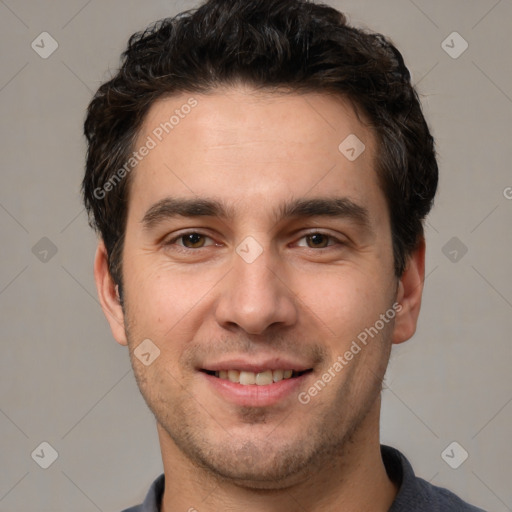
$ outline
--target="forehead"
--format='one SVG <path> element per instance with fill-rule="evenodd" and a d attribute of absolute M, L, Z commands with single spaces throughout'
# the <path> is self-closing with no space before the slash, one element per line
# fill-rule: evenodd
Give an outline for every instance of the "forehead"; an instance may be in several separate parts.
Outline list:
<path fill-rule="evenodd" d="M 375 138 L 372 131 L 358 118 L 349 100 L 325 94 L 307 94 L 264 92 L 239 87 L 216 90 L 208 94 L 182 94 L 158 100 L 150 107 L 135 143 L 135 150 L 146 145 L 151 148 L 136 166 L 131 185 L 130 209 L 146 208 L 167 196 L 195 197 L 199 196 L 220 197 L 248 213 L 267 204 L 274 206 L 283 199 L 319 195 L 344 195 L 358 203 L 384 203 L 375 171 Z"/>
<path fill-rule="evenodd" d="M 258 91 L 244 85 L 231 88 L 218 88 L 207 94 L 185 93 L 157 100 L 148 111 L 139 134 L 139 141 L 150 135 L 161 145 L 169 138 L 178 143 L 186 138 L 188 143 L 199 149 L 217 149 L 226 154 L 226 142 L 232 144 L 231 150 L 235 151 L 243 145 L 245 151 L 252 147 L 255 152 L 263 145 L 277 149 L 276 157 L 286 157 L 291 160 L 300 159 L 302 152 L 311 150 L 314 144 L 318 153 L 324 150 L 324 154 L 338 155 L 338 137 L 358 133 L 367 146 L 374 146 L 374 137 L 372 132 L 357 115 L 350 100 L 338 96 L 319 93 L 305 93 Z"/>

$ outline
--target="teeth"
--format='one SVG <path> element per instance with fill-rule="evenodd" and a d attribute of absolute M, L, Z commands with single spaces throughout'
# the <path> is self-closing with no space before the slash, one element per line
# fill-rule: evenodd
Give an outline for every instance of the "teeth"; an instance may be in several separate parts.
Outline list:
<path fill-rule="evenodd" d="M 261 372 L 256 375 L 256 384 L 259 385 L 268 385 L 272 383 L 273 381 L 273 374 L 271 370 L 266 370 L 268 371 Z"/>
<path fill-rule="evenodd" d="M 222 379 L 228 380 L 235 383 L 239 383 L 243 385 L 268 385 L 274 382 L 278 382 L 284 379 L 292 378 L 293 370 L 280 370 L 268 370 L 258 373 L 246 371 L 230 370 L 223 370 L 215 372 L 216 376 Z"/>
<path fill-rule="evenodd" d="M 230 370 L 226 373 L 228 374 L 228 378 L 231 382 L 238 383 L 240 382 L 240 372 L 237 370 Z"/>
<path fill-rule="evenodd" d="M 251 385 L 256 383 L 256 375 L 254 372 L 242 371 L 240 373 L 240 384 L 245 385 Z"/>
<path fill-rule="evenodd" d="M 277 382 L 284 379 L 284 370 L 274 370 L 273 373 L 273 382 Z"/>

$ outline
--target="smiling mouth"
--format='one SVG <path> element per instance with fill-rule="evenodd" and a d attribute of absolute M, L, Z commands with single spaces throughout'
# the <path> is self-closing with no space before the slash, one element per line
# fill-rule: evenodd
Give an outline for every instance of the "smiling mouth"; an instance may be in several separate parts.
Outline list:
<path fill-rule="evenodd" d="M 228 370 L 212 371 L 203 369 L 201 371 L 207 374 L 218 378 L 222 380 L 226 380 L 243 385 L 255 385 L 259 386 L 270 385 L 285 380 L 297 378 L 312 371 L 312 369 L 301 371 L 286 369 L 288 370 L 267 370 L 259 372 L 244 371 L 238 370 Z"/>

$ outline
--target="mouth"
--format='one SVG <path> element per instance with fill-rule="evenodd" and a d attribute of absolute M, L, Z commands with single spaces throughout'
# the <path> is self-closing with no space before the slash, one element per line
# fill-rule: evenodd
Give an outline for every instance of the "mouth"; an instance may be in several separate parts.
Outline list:
<path fill-rule="evenodd" d="M 247 407 L 284 407 L 293 405 L 293 397 L 297 395 L 301 389 L 305 389 L 315 373 L 315 369 L 311 362 L 301 361 L 284 356 L 270 355 L 264 356 L 263 354 L 258 357 L 254 356 L 250 359 L 242 356 L 226 356 L 221 360 L 205 362 L 201 366 L 197 367 L 198 373 L 202 378 L 199 382 L 205 383 L 207 391 L 214 397 L 230 404 Z"/>
<path fill-rule="evenodd" d="M 267 369 L 256 372 L 243 370 L 232 369 L 226 370 L 212 370 L 202 369 L 201 371 L 213 377 L 234 383 L 244 386 L 268 386 L 284 380 L 296 379 L 308 373 L 312 372 L 312 368 L 304 370 L 280 369 Z"/>

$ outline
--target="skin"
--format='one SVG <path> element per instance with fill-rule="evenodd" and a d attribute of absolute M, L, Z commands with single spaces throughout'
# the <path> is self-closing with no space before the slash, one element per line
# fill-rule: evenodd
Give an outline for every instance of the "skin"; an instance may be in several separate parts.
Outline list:
<path fill-rule="evenodd" d="M 374 136 L 344 99 L 323 94 L 286 94 L 257 92 L 242 85 L 194 96 L 198 104 L 133 170 L 123 257 L 124 308 L 108 270 L 105 248 L 100 239 L 95 261 L 95 277 L 100 300 L 117 343 L 128 345 L 137 385 L 156 418 L 166 480 L 162 511 L 197 509 L 201 512 L 223 510 L 266 511 L 388 511 L 398 489 L 387 477 L 379 446 L 380 391 L 392 344 L 403 342 L 413 335 L 419 313 L 424 275 L 424 241 L 409 258 L 407 269 L 399 279 L 394 274 L 390 222 L 386 202 L 375 172 L 376 145 Z M 294 358 L 312 369 L 299 391 L 307 391 L 350 346 L 357 335 L 376 322 L 397 301 L 402 310 L 307 404 L 300 403 L 295 392 L 274 404 L 261 407 L 236 405 L 219 394 L 198 369 L 226 357 L 254 358 L 279 356 Z M 182 198 L 215 198 L 232 207 L 232 218 L 174 216 L 145 229 L 142 220 L 150 207 L 167 196 Z M 279 218 L 274 210 L 288 200 L 345 197 L 369 213 L 366 227 L 351 218 L 311 217 Z M 142 145 L 155 128 L 189 100 L 189 93 L 156 101 L 148 113 L 135 147 Z M 351 163 L 337 148 L 349 134 L 356 134 L 367 149 Z M 135 347 L 149 337 L 161 353 L 148 367 L 134 356 Z M 263 252 L 250 264 L 235 251 L 248 235 L 258 242 Z M 178 238 L 186 230 L 203 234 L 194 245 L 187 239 Z M 311 233 L 325 233 L 312 243 Z"/>

